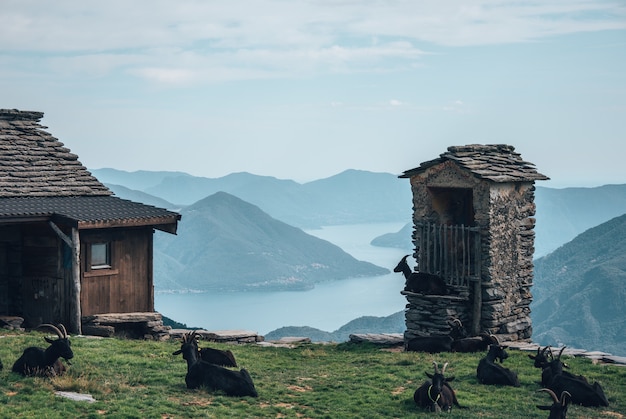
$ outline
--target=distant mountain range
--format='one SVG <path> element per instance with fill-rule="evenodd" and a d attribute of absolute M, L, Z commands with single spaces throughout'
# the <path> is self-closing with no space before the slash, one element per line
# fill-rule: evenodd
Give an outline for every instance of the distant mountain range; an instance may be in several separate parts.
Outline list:
<path fill-rule="evenodd" d="M 184 207 L 219 191 L 227 192 L 257 206 L 272 217 L 296 227 L 309 229 L 327 225 L 352 224 L 384 222 L 405 222 L 409 225 L 400 232 L 393 232 L 375 245 L 412 249 L 411 237 L 412 199 L 409 182 L 392 174 L 349 170 L 328 178 L 302 184 L 292 181 L 244 173 L 235 173 L 219 178 L 196 177 L 182 172 L 147 171 L 127 172 L 114 169 L 93 169 L 92 173 L 115 192 L 120 197 L 150 204 L 157 198 L 164 200 L 162 207 L 172 209 Z M 535 257 L 545 256 L 586 230 L 622 214 L 626 213 L 626 184 L 587 188 L 570 188 L 558 189 L 536 186 L 536 198 Z"/>
<path fill-rule="evenodd" d="M 357 277 L 385 275 L 389 270 L 367 262 L 357 260 L 334 244 L 310 235 L 297 228 L 271 217 L 257 207 L 225 192 L 218 192 L 181 210 L 182 219 L 176 236 L 160 234 L 154 244 L 155 289 L 213 290 L 228 291 L 263 290 L 302 290 L 311 289 L 315 283 Z"/>
<path fill-rule="evenodd" d="M 257 206 L 274 218 L 300 228 L 318 228 L 325 225 L 409 221 L 411 217 L 411 192 L 407 181 L 389 173 L 376 173 L 364 171 L 348 170 L 332 177 L 302 184 L 289 180 L 283 180 L 267 176 L 259 176 L 248 173 L 234 173 L 217 179 L 196 177 L 178 172 L 156 172 L 150 177 L 150 172 L 125 172 L 112 169 L 97 169 L 90 172 L 113 190 L 120 186 L 139 191 L 168 201 L 167 208 L 188 206 L 208 196 L 221 191 L 226 192 Z M 119 190 L 119 197 L 127 197 L 129 192 Z"/>

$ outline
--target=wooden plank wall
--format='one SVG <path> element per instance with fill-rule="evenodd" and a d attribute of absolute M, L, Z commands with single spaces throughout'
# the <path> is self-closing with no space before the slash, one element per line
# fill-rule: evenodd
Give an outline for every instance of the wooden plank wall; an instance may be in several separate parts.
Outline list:
<path fill-rule="evenodd" d="M 153 310 L 152 271 L 151 267 L 152 261 L 151 247 L 152 233 L 152 228 L 144 228 L 110 232 L 81 232 L 81 265 L 87 268 L 86 247 L 91 243 L 104 240 L 112 243 L 111 253 L 112 257 L 111 269 L 85 270 L 83 276 L 81 292 L 82 310 L 82 316 L 106 313 L 141 312 Z"/>

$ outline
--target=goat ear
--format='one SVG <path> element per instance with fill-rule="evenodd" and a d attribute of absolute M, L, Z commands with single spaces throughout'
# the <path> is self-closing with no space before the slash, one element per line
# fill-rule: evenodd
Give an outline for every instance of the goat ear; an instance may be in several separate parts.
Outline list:
<path fill-rule="evenodd" d="M 182 353 L 182 350 L 178 350 L 174 352 L 173 351 L 172 355 L 178 355 Z"/>
<path fill-rule="evenodd" d="M 51 344 L 55 341 L 47 337 L 44 337 L 44 339 L 47 343 Z"/>
<path fill-rule="evenodd" d="M 537 408 L 541 410 L 550 410 L 551 408 L 551 406 L 548 406 L 536 405 Z"/>
<path fill-rule="evenodd" d="M 533 360 L 537 358 L 536 357 L 535 355 L 530 355 L 529 353 L 528 357 Z"/>
<path fill-rule="evenodd" d="M 425 372 L 425 373 L 427 377 L 432 379 L 433 377 L 433 375 L 427 372 Z"/>
<path fill-rule="evenodd" d="M 448 382 L 454 381 L 455 380 L 455 376 L 450 376 L 452 377 L 447 377 L 446 380 Z"/>

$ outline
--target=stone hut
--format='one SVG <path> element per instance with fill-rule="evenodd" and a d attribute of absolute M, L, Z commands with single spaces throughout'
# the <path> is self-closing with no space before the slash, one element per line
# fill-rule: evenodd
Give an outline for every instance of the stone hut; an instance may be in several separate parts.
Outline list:
<path fill-rule="evenodd" d="M 534 181 L 550 179 L 537 172 L 533 164 L 523 161 L 513 146 L 501 144 L 489 145 L 476 145 L 452 146 L 436 159 L 424 162 L 418 167 L 404 172 L 400 177 L 410 179 L 413 198 L 413 215 L 416 270 L 442 276 L 446 281 L 449 292 L 445 295 L 427 295 L 403 291 L 407 299 L 405 341 L 417 336 L 446 335 L 450 332 L 449 321 L 457 317 L 473 336 L 482 331 L 498 335 L 508 340 L 525 340 L 531 337 L 530 305 L 532 298 L 535 210 L 534 197 Z"/>

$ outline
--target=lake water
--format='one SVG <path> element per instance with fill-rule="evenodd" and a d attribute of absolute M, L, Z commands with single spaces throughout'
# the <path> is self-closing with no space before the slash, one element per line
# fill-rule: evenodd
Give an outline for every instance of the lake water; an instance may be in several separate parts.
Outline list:
<path fill-rule="evenodd" d="M 404 276 L 393 272 L 384 276 L 357 278 L 319 284 L 309 291 L 256 292 L 222 293 L 193 293 L 179 294 L 159 293 L 155 294 L 155 307 L 157 311 L 174 320 L 186 324 L 190 327 L 199 327 L 209 330 L 237 329 L 254 331 L 262 335 L 284 326 L 309 326 L 332 332 L 353 319 L 363 316 L 387 316 L 404 309 L 407 300 L 400 293 L 404 286 Z M 406 252 L 402 249 L 384 248 L 372 246 L 368 243 L 379 235 L 400 230 L 405 223 L 368 224 L 332 226 L 305 232 L 335 244 L 357 259 L 367 261 L 391 270 Z"/>

